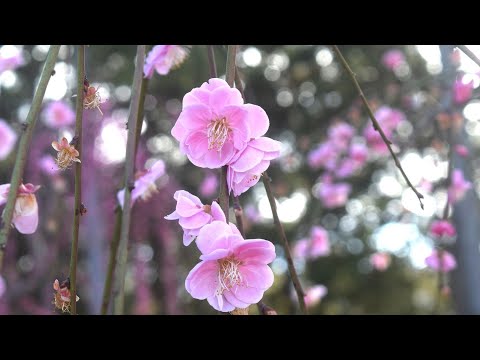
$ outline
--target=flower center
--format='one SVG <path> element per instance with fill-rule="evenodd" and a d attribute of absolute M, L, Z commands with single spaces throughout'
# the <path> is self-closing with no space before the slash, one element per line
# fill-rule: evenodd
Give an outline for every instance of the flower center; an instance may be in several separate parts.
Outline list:
<path fill-rule="evenodd" d="M 157 185 L 156 187 L 155 183 L 151 183 L 151 185 L 150 183 L 144 192 L 143 192 L 141 196 L 142 200 L 146 201 L 147 200 L 154 194 L 157 192 L 158 192 Z"/>
<path fill-rule="evenodd" d="M 214 149 L 220 151 L 228 137 L 230 130 L 228 123 L 226 118 L 222 118 L 215 120 L 211 121 L 207 128 L 208 144 L 208 150 Z"/>
<path fill-rule="evenodd" d="M 237 285 L 241 285 L 243 281 L 242 276 L 238 268 L 241 262 L 233 258 L 227 258 L 218 260 L 219 265 L 218 280 L 218 285 L 216 291 L 216 295 L 221 295 L 225 291 L 230 290 L 233 286 Z"/>

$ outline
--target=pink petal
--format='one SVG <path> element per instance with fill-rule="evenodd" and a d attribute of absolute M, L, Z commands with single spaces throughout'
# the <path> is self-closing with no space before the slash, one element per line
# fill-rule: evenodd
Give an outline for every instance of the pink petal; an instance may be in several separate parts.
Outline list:
<path fill-rule="evenodd" d="M 7 202 L 9 187 L 10 189 L 10 184 L 2 184 L 4 185 L 0 185 L 0 206 Z"/>
<path fill-rule="evenodd" d="M 218 279 L 218 263 L 215 261 L 202 261 L 193 268 L 188 275 L 185 282 L 186 290 L 190 293 L 192 297 L 202 300 L 214 294 L 217 287 Z"/>
<path fill-rule="evenodd" d="M 176 140 L 181 142 L 188 134 L 188 130 L 177 120 L 172 129 L 171 132 L 172 135 Z"/>
<path fill-rule="evenodd" d="M 233 88 L 229 87 L 222 86 L 217 88 L 211 93 L 209 105 L 215 114 L 219 115 L 223 114 L 224 115 L 222 110 L 227 106 L 231 105 L 235 105 L 242 106 L 243 104 L 243 99 L 238 89 Z"/>
<path fill-rule="evenodd" d="M 236 257 L 240 260 L 246 265 L 252 263 L 270 264 L 276 257 L 274 245 L 270 242 L 266 240 L 260 239 L 249 239 L 239 243 L 235 246 L 233 250 Z"/>
<path fill-rule="evenodd" d="M 208 138 L 206 133 L 202 130 L 203 131 L 197 131 L 192 133 L 186 137 L 184 141 L 187 152 L 189 156 L 197 159 L 203 157 L 208 150 Z"/>
<path fill-rule="evenodd" d="M 232 244 L 238 241 L 243 241 L 240 235 L 234 235 L 231 227 L 224 222 L 218 221 L 214 221 L 211 223 L 206 225 L 201 229 L 197 238 L 196 243 L 198 247 L 202 254 L 208 254 L 217 249 L 229 249 Z"/>
<path fill-rule="evenodd" d="M 245 286 L 252 287 L 260 289 L 267 289 L 272 286 L 274 279 L 274 275 L 272 271 L 268 265 L 260 264 L 248 264 L 246 265 L 240 265 L 239 268 Z"/>
<path fill-rule="evenodd" d="M 251 136 L 250 132 L 249 125 L 246 119 L 248 113 L 243 107 L 231 105 L 223 108 L 221 115 L 225 116 L 231 129 L 232 129 L 234 146 L 238 150 L 243 150 L 245 147 Z"/>
<path fill-rule="evenodd" d="M 176 211 L 175 211 L 170 214 L 164 217 L 164 219 L 169 220 L 178 220 L 180 217 Z"/>
<path fill-rule="evenodd" d="M 207 300 L 210 305 L 216 310 L 218 311 L 225 312 L 233 311 L 236 307 L 234 306 L 221 296 L 214 296 L 216 295 L 209 297 L 208 296 Z"/>
<path fill-rule="evenodd" d="M 231 168 L 237 172 L 243 172 L 247 171 L 257 165 L 262 161 L 264 153 L 260 150 L 256 149 L 252 147 L 248 147 L 242 152 L 241 156 L 234 162 L 230 164 Z"/>
<path fill-rule="evenodd" d="M 230 252 L 230 250 L 226 249 L 216 249 L 217 250 L 213 250 L 211 253 L 203 255 L 200 256 L 200 260 L 205 261 L 209 261 L 221 259 L 229 256 Z"/>
<path fill-rule="evenodd" d="M 196 205 L 203 207 L 203 204 L 200 199 L 196 196 L 192 194 L 187 191 L 183 190 L 179 190 L 174 193 L 174 199 L 178 201 L 180 197 L 185 197 L 189 199 Z"/>
<path fill-rule="evenodd" d="M 183 109 L 177 121 L 181 123 L 184 128 L 190 130 L 195 130 L 208 127 L 208 122 L 212 120 L 213 116 L 209 108 L 202 104 L 198 104 L 189 106 Z"/>
<path fill-rule="evenodd" d="M 245 303 L 252 304 L 258 303 L 262 298 L 265 290 L 257 288 L 252 287 L 240 286 L 235 286 L 229 291 L 232 292 L 235 297 L 236 298 Z"/>
<path fill-rule="evenodd" d="M 31 234 L 35 232 L 37 228 L 38 224 L 38 207 L 37 210 L 34 212 L 28 215 L 18 216 L 14 217 L 12 222 L 20 233 L 27 234 Z"/>
<path fill-rule="evenodd" d="M 216 89 L 220 87 L 230 87 L 226 81 L 222 79 L 218 78 L 212 78 L 207 81 L 203 83 L 200 88 L 206 90 L 210 92 L 212 92 Z"/>
<path fill-rule="evenodd" d="M 250 132 L 250 138 L 257 138 L 263 136 L 267 131 L 269 127 L 269 120 L 268 116 L 264 110 L 260 107 L 256 105 L 250 104 L 245 104 L 243 108 L 246 108 L 248 112 L 247 120 L 249 124 Z"/>
<path fill-rule="evenodd" d="M 203 207 L 195 204 L 192 200 L 186 197 L 182 196 L 180 196 L 177 202 L 176 211 L 179 215 L 181 217 L 190 217 L 198 213 L 203 211 Z"/>
<path fill-rule="evenodd" d="M 185 231 L 183 235 L 183 245 L 186 246 L 190 245 L 195 239 L 195 236 Z"/>
<path fill-rule="evenodd" d="M 267 137 L 259 137 L 261 138 L 254 139 L 249 142 L 248 145 L 252 147 L 260 150 L 266 153 L 279 153 L 281 149 L 282 143 L 280 142 Z"/>
<path fill-rule="evenodd" d="M 226 222 L 226 218 L 224 213 L 220 206 L 217 202 L 213 201 L 211 206 L 211 210 L 212 220 L 214 221 L 216 220 Z"/>
<path fill-rule="evenodd" d="M 202 211 L 188 218 L 180 217 L 179 222 L 180 226 L 185 229 L 193 229 L 201 227 L 209 223 L 211 219 L 211 215 L 208 214 Z"/>
<path fill-rule="evenodd" d="M 247 308 L 252 303 L 246 303 L 236 298 L 234 293 L 231 291 L 224 291 L 223 294 L 224 298 L 231 304 L 237 308 Z"/>
<path fill-rule="evenodd" d="M 182 103 L 182 107 L 185 108 L 189 106 L 200 104 L 204 105 L 209 104 L 210 95 L 210 91 L 208 91 L 204 89 L 199 88 L 195 88 L 192 90 L 184 96 Z"/>
<path fill-rule="evenodd" d="M 234 154 L 234 150 L 232 142 L 226 142 L 220 151 L 213 149 L 206 152 L 202 163 L 206 168 L 215 169 L 227 164 L 230 161 Z"/>

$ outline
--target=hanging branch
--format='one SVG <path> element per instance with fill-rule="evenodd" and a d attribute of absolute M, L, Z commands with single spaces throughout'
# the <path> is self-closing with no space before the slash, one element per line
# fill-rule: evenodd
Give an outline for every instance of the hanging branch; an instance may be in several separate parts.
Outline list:
<path fill-rule="evenodd" d="M 51 45 L 49 49 L 45 63 L 40 76 L 40 79 L 35 92 L 30 109 L 23 127 L 24 130 L 20 140 L 14 167 L 10 183 L 8 198 L 2 217 L 3 223 L 0 232 L 0 272 L 2 268 L 4 253 L 11 227 L 18 189 L 22 181 L 23 174 L 27 159 L 28 152 L 36 122 L 41 106 L 50 77 L 55 73 L 53 71 L 59 51 L 61 45 Z"/>
<path fill-rule="evenodd" d="M 480 59 L 469 49 L 464 45 L 455 45 L 464 53 L 479 66 L 480 66 Z"/>
<path fill-rule="evenodd" d="M 228 166 L 226 165 L 221 168 L 220 187 L 219 198 L 220 206 L 225 214 L 226 220 L 228 224 L 229 221 L 229 197 L 227 183 L 227 172 Z M 226 81 L 231 88 L 234 84 L 235 74 L 235 61 L 238 45 L 228 45 L 227 61 L 226 68 Z"/>
<path fill-rule="evenodd" d="M 424 197 L 413 185 L 410 181 L 403 169 L 399 160 L 391 147 L 392 143 L 387 137 L 378 122 L 374 115 L 372 110 L 359 84 L 356 79 L 356 76 L 353 72 L 337 46 L 333 45 L 333 49 L 337 56 L 340 60 L 344 68 L 347 72 L 352 82 L 355 86 L 360 97 L 366 108 L 373 125 L 374 129 L 379 133 L 383 141 L 386 145 L 388 149 L 394 160 L 395 164 L 400 171 L 404 179 L 408 185 L 413 191 L 417 197 L 420 203 L 421 208 L 424 209 L 424 206 L 422 200 Z"/>
<path fill-rule="evenodd" d="M 235 196 L 233 196 L 233 202 L 234 210 L 237 226 L 242 236 L 245 238 L 245 235 L 243 223 L 243 210 L 240 203 L 239 197 Z"/>
<path fill-rule="evenodd" d="M 125 168 L 125 184 L 124 205 L 122 215 L 120 238 L 117 257 L 118 266 L 115 272 L 113 293 L 114 301 L 114 314 L 123 314 L 124 310 L 124 288 L 127 265 L 128 245 L 131 211 L 131 193 L 134 187 L 135 180 L 134 173 L 136 146 L 135 136 L 137 133 L 137 127 L 141 125 L 142 119 L 138 117 L 140 104 L 140 90 L 142 86 L 143 72 L 143 67 L 145 59 L 146 45 L 139 45 L 137 48 L 135 72 L 132 87 L 132 97 L 128 122 L 128 133 Z"/>
<path fill-rule="evenodd" d="M 217 73 L 216 66 L 214 51 L 213 45 L 207 45 L 207 50 L 209 67 L 210 75 L 211 78 L 216 78 L 218 77 Z"/>
<path fill-rule="evenodd" d="M 304 298 L 305 294 L 303 290 L 294 265 L 293 260 L 287 238 L 282 225 L 279 219 L 277 211 L 274 196 L 270 184 L 271 180 L 265 170 L 262 177 L 265 188 L 272 212 L 275 224 L 279 233 L 287 260 L 289 272 L 295 289 L 302 313 L 307 314 Z M 236 69 L 235 84 L 245 100 L 243 85 L 242 85 L 238 69 Z M 239 200 L 234 197 L 234 204 Z"/>
<path fill-rule="evenodd" d="M 74 215 L 72 239 L 70 266 L 70 279 L 71 307 L 71 316 L 76 314 L 76 281 L 78 250 L 78 244 L 80 217 L 82 215 L 81 208 L 81 163 L 77 162 L 75 164 L 75 194 Z M 75 136 L 71 142 L 75 142 L 75 147 L 79 154 L 78 158 L 81 160 L 82 154 L 82 124 L 83 110 L 84 90 L 85 68 L 85 45 L 79 45 L 78 48 L 77 77 L 77 92 L 76 113 Z"/>
<path fill-rule="evenodd" d="M 102 315 L 106 315 L 109 307 L 111 296 L 113 275 L 116 267 L 116 260 L 120 236 L 122 220 L 122 209 L 119 204 L 115 209 L 115 223 L 110 248 L 109 262 L 108 263 L 102 299 L 101 312 Z M 135 154 L 134 158 L 136 158 L 144 114 L 144 105 L 146 92 L 149 80 L 148 78 L 143 77 L 140 92 L 140 100 L 137 117 L 139 123 L 135 135 Z M 125 179 L 123 179 L 121 188 L 125 188 L 126 184 Z"/>

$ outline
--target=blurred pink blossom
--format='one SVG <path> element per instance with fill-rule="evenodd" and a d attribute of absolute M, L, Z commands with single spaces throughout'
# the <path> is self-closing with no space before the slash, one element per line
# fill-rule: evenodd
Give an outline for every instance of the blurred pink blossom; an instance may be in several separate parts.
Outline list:
<path fill-rule="evenodd" d="M 0 49 L 0 74 L 8 70 L 14 70 L 20 66 L 24 65 L 24 59 L 21 50 L 13 46 L 9 45 L 7 49 L 5 46 Z"/>
<path fill-rule="evenodd" d="M 156 186 L 155 181 L 165 174 L 165 163 L 161 160 L 159 160 L 154 163 L 150 169 L 140 173 L 136 175 L 137 178 L 134 185 L 135 186 L 131 194 L 131 205 L 133 206 L 134 202 L 139 198 L 145 201 L 149 199 L 152 195 L 158 191 Z M 117 199 L 123 209 L 124 203 L 124 199 L 125 189 L 121 189 L 117 194 Z"/>
<path fill-rule="evenodd" d="M 146 78 L 152 78 L 154 70 L 161 75 L 166 75 L 173 69 L 181 65 L 185 60 L 189 54 L 188 49 L 180 45 L 155 45 L 147 56 L 144 65 L 144 74 Z"/>
<path fill-rule="evenodd" d="M 434 250 L 431 255 L 426 258 L 425 262 L 427 266 L 436 271 L 440 271 L 445 273 L 450 271 L 456 268 L 457 264 L 455 258 L 452 254 L 445 250 Z"/>
<path fill-rule="evenodd" d="M 6 290 L 6 283 L 3 277 L 0 274 L 0 297 L 1 299 L 4 294 Z"/>
<path fill-rule="evenodd" d="M 310 167 L 314 169 L 324 168 L 328 170 L 332 170 L 335 168 L 339 154 L 339 151 L 335 147 L 333 143 L 328 141 L 321 144 L 314 149 L 308 154 L 308 158 L 307 160 Z"/>
<path fill-rule="evenodd" d="M 6 158 L 10 153 L 13 149 L 17 139 L 17 135 L 6 121 L 0 118 L 0 161 Z"/>
<path fill-rule="evenodd" d="M 327 294 L 328 293 L 328 289 L 323 285 L 316 285 L 307 289 L 306 294 L 304 298 L 307 308 L 311 308 L 318 304 Z"/>
<path fill-rule="evenodd" d="M 234 231 L 232 227 L 221 221 L 215 221 L 210 224 L 204 226 L 198 236 L 196 243 L 202 254 L 200 258 L 201 262 L 194 267 L 187 276 L 185 283 L 186 289 L 192 297 L 201 300 L 207 299 L 208 303 L 215 309 L 222 312 L 228 312 L 238 308 L 242 309 L 259 302 L 262 298 L 265 291 L 273 285 L 274 275 L 268 264 L 276 258 L 274 245 L 269 241 L 261 239 L 243 239 L 238 230 Z"/>
<path fill-rule="evenodd" d="M 310 233 L 310 237 L 306 239 L 302 239 L 296 242 L 293 250 L 295 257 L 306 259 L 314 259 L 321 256 L 328 256 L 331 252 L 329 240 L 328 233 L 323 227 L 319 226 L 312 226 Z"/>
<path fill-rule="evenodd" d="M 403 52 L 397 49 L 393 49 L 384 53 L 382 57 L 382 62 L 384 66 L 388 69 L 393 71 L 401 65 L 406 62 L 405 56 L 404 56 Z"/>
<path fill-rule="evenodd" d="M 53 101 L 48 104 L 42 113 L 42 120 L 47 126 L 51 128 L 56 129 L 68 126 L 74 123 L 75 119 L 75 113 L 69 104 L 63 101 Z"/>
<path fill-rule="evenodd" d="M 328 137 L 331 142 L 337 149 L 341 150 L 345 150 L 348 146 L 355 133 L 355 128 L 347 123 L 343 122 L 339 122 L 331 126 L 328 131 Z"/>
<path fill-rule="evenodd" d="M 464 145 L 459 144 L 455 146 L 455 152 L 459 155 L 463 157 L 468 157 L 469 153 L 469 152 L 468 148 Z"/>
<path fill-rule="evenodd" d="M 267 137 L 260 137 L 249 142 L 244 150 L 238 152 L 228 164 L 227 177 L 227 183 L 229 192 L 233 192 L 234 196 L 238 196 L 246 191 L 257 183 L 262 175 L 262 173 L 268 169 L 271 160 L 275 159 L 280 155 L 281 143 Z"/>
<path fill-rule="evenodd" d="M 474 83 L 472 79 L 469 83 L 464 84 L 462 80 L 456 80 L 453 87 L 453 94 L 454 102 L 458 105 L 463 104 L 469 100 L 472 96 L 473 91 L 474 87 Z"/>
<path fill-rule="evenodd" d="M 457 235 L 456 230 L 453 224 L 446 220 L 436 220 L 431 224 L 430 228 L 430 232 L 433 236 L 441 238 L 444 237 L 448 237 L 452 238 L 456 236 Z"/>
<path fill-rule="evenodd" d="M 213 201 L 211 205 L 203 205 L 200 199 L 197 197 L 184 190 L 175 191 L 174 198 L 177 202 L 176 208 L 174 212 L 166 216 L 165 219 L 170 220 L 179 220 L 179 224 L 183 229 L 183 244 L 187 246 L 192 243 L 199 233 L 202 228 L 213 221 L 221 221 L 226 222 L 225 214 L 217 202 Z"/>
<path fill-rule="evenodd" d="M 35 194 L 34 194 L 40 187 L 29 183 L 27 184 L 21 184 L 19 188 L 16 200 L 12 222 L 12 223 L 20 233 L 27 234 L 31 234 L 36 231 L 38 224 L 38 206 Z M 0 185 L 0 206 L 7 202 L 8 195 L 10 188 L 10 184 Z"/>
<path fill-rule="evenodd" d="M 237 88 L 231 88 L 223 79 L 213 78 L 202 84 L 200 88 L 195 88 L 184 96 L 182 111 L 171 132 L 174 137 L 180 142 L 180 149 L 194 165 L 204 168 L 218 168 L 229 163 L 238 151 L 242 151 L 250 140 L 259 138 L 265 134 L 269 126 L 269 120 L 267 115 L 261 107 L 251 104 L 244 104 L 243 99 Z"/>
<path fill-rule="evenodd" d="M 454 169 L 451 176 L 451 183 L 448 190 L 448 199 L 451 204 L 453 204 L 463 199 L 467 191 L 472 188 L 472 183 L 465 180 L 462 170 L 458 169 Z"/>
<path fill-rule="evenodd" d="M 391 261 L 391 257 L 388 253 L 382 252 L 378 252 L 373 254 L 370 256 L 370 262 L 374 269 L 378 270 L 379 271 L 385 271 L 389 266 Z"/>
<path fill-rule="evenodd" d="M 42 172 L 50 176 L 54 176 L 58 174 L 58 168 L 56 163 L 54 159 L 49 155 L 44 155 L 39 161 L 39 166 Z"/>
<path fill-rule="evenodd" d="M 321 200 L 323 206 L 328 209 L 340 207 L 344 205 L 347 201 L 349 195 L 351 191 L 351 186 L 347 183 L 337 183 L 323 182 L 319 187 L 319 188 L 314 195 Z"/>
<path fill-rule="evenodd" d="M 209 197 L 211 196 L 218 191 L 218 176 L 214 174 L 208 174 L 203 180 L 200 185 L 199 190 L 201 196 L 205 197 Z"/>

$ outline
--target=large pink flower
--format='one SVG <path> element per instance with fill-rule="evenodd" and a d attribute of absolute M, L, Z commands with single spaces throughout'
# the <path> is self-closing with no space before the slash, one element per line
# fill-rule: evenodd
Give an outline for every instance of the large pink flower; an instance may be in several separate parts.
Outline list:
<path fill-rule="evenodd" d="M 451 204 L 453 204 L 463 199 L 467 191 L 472 188 L 472 183 L 466 180 L 465 179 L 462 170 L 458 169 L 454 169 L 451 176 L 451 183 L 448 190 L 448 199 Z"/>
<path fill-rule="evenodd" d="M 15 47 L 10 45 L 6 45 L 0 49 L 0 74 L 8 70 L 14 70 L 20 66 L 24 65 L 24 59 L 22 53 L 19 49 Z"/>
<path fill-rule="evenodd" d="M 183 229 L 184 233 L 183 238 L 183 244 L 187 246 L 192 243 L 199 233 L 202 228 L 213 221 L 221 221 L 226 222 L 226 217 L 218 203 L 213 200 L 212 205 L 203 205 L 200 199 L 197 197 L 184 190 L 175 191 L 174 198 L 177 202 L 176 208 L 174 212 L 166 216 L 165 219 L 170 220 L 179 220 L 179 224 Z"/>
<path fill-rule="evenodd" d="M 145 61 L 144 68 L 144 74 L 146 78 L 151 78 L 155 69 L 159 75 L 167 75 L 171 70 L 177 67 L 185 60 L 188 55 L 188 51 L 187 48 L 177 45 L 155 45 L 152 49 L 147 56 Z"/>
<path fill-rule="evenodd" d="M 31 234 L 36 231 L 38 224 L 38 206 L 35 194 L 34 194 L 40 187 L 29 183 L 27 184 L 21 184 L 19 188 L 16 200 L 12 222 L 12 223 L 20 233 L 27 234 Z M 10 188 L 10 184 L 0 185 L 0 206 L 7 202 L 8 195 Z"/>
<path fill-rule="evenodd" d="M 17 135 L 9 125 L 7 122 L 0 118 L 0 160 L 4 159 L 9 155 L 13 148 L 15 144 L 17 139 Z"/>
<path fill-rule="evenodd" d="M 238 90 L 229 86 L 224 80 L 213 78 L 199 88 L 195 88 L 183 97 L 183 109 L 171 132 L 174 137 L 180 142 L 180 148 L 194 165 L 204 168 L 218 168 L 228 163 L 234 156 L 237 151 L 242 151 L 250 140 L 258 138 L 265 134 L 269 126 L 269 119 L 264 110 L 258 106 L 251 104 L 244 104 L 241 94 Z"/>
<path fill-rule="evenodd" d="M 131 195 L 131 205 L 133 206 L 134 202 L 139 198 L 145 201 L 149 199 L 153 194 L 157 192 L 157 188 L 154 182 L 165 173 L 165 163 L 161 160 L 156 161 L 150 169 L 143 172 L 137 173 L 134 188 Z M 125 189 L 121 189 L 117 194 L 117 198 L 122 208 L 123 208 L 124 204 L 124 199 Z"/>
<path fill-rule="evenodd" d="M 204 226 L 198 236 L 196 243 L 202 254 L 200 258 L 202 261 L 193 268 L 188 275 L 185 282 L 186 289 L 194 298 L 202 300 L 206 299 L 213 308 L 219 311 L 228 312 L 238 308 L 246 308 L 252 304 L 258 303 L 262 298 L 265 291 L 272 286 L 274 278 L 273 272 L 267 264 L 271 263 L 276 257 L 274 245 L 270 242 L 262 239 L 244 239 L 240 234 L 233 231 L 231 226 L 219 221 L 215 221 L 210 224 Z"/>
<path fill-rule="evenodd" d="M 431 255 L 426 258 L 425 262 L 427 266 L 436 271 L 440 271 L 445 273 L 451 271 L 456 268 L 457 264 L 455 258 L 452 254 L 445 250 L 434 250 Z"/>
<path fill-rule="evenodd" d="M 42 113 L 42 120 L 48 127 L 56 129 L 68 126 L 72 124 L 75 120 L 75 113 L 69 104 L 63 101 L 53 101 L 48 104 Z"/>
<path fill-rule="evenodd" d="M 468 101 L 472 96 L 473 91 L 474 87 L 473 80 L 468 83 L 464 84 L 462 80 L 458 80 L 454 82 L 453 90 L 453 94 L 454 102 L 459 105 L 464 103 Z"/>
<path fill-rule="evenodd" d="M 238 196 L 246 191 L 258 182 L 262 173 L 269 167 L 270 161 L 278 157 L 280 153 L 281 143 L 267 137 L 262 137 L 252 140 L 248 143 L 246 148 L 242 151 L 238 152 L 230 162 L 227 171 L 227 183 L 229 192 L 233 191 L 234 196 Z"/>

